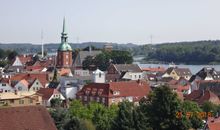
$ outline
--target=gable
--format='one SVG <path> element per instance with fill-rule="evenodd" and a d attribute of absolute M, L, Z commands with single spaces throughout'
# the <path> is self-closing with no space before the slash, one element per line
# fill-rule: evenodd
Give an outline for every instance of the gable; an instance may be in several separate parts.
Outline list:
<path fill-rule="evenodd" d="M 17 57 L 16 57 L 14 62 L 13 62 L 12 66 L 23 66 L 23 65 L 19 58 Z"/>
<path fill-rule="evenodd" d="M 37 78 L 32 84 L 29 89 L 39 88 L 43 88 L 43 86 L 39 80 Z"/>

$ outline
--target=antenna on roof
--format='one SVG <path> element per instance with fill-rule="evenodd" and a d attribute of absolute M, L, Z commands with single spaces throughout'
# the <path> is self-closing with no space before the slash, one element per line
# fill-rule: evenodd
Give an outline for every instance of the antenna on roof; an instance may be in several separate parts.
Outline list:
<path fill-rule="evenodd" d="M 42 55 L 42 59 L 44 56 L 44 50 L 43 37 L 43 30 L 41 30 L 41 42 L 42 48 L 41 46 L 42 51 L 41 49 Z"/>
<path fill-rule="evenodd" d="M 154 43 L 153 42 L 153 35 L 151 33 L 150 38 L 150 44 Z"/>

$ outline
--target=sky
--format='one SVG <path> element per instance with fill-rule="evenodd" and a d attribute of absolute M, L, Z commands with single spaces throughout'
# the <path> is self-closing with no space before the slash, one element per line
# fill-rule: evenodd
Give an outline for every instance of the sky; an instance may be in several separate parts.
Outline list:
<path fill-rule="evenodd" d="M 65 16 L 69 41 L 73 43 L 78 42 L 106 42 L 129 43 L 143 44 L 154 43 L 189 41 L 206 40 L 215 40 L 220 39 L 220 0 L 0 0 L 0 43 L 32 43 L 37 44 L 41 43 L 41 30 L 43 30 L 43 43 L 59 43 L 61 34 L 63 17 Z"/>

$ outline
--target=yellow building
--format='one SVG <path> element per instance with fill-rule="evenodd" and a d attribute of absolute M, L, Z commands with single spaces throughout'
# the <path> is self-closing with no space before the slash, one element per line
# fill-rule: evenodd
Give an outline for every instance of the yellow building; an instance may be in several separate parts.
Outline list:
<path fill-rule="evenodd" d="M 14 107 L 19 106 L 23 106 L 38 105 L 42 105 L 42 95 L 37 93 L 33 91 L 27 91 L 23 92 L 17 92 L 13 93 L 15 92 L 4 93 L 0 93 L 0 106 L 10 106 Z"/>

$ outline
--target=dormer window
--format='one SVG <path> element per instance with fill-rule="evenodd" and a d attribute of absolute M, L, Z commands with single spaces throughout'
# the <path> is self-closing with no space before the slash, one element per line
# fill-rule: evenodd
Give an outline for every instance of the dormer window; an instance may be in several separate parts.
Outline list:
<path fill-rule="evenodd" d="M 113 95 L 120 95 L 120 91 L 113 91 Z"/>
<path fill-rule="evenodd" d="M 88 90 L 86 90 L 86 95 L 89 95 L 90 91 Z"/>

